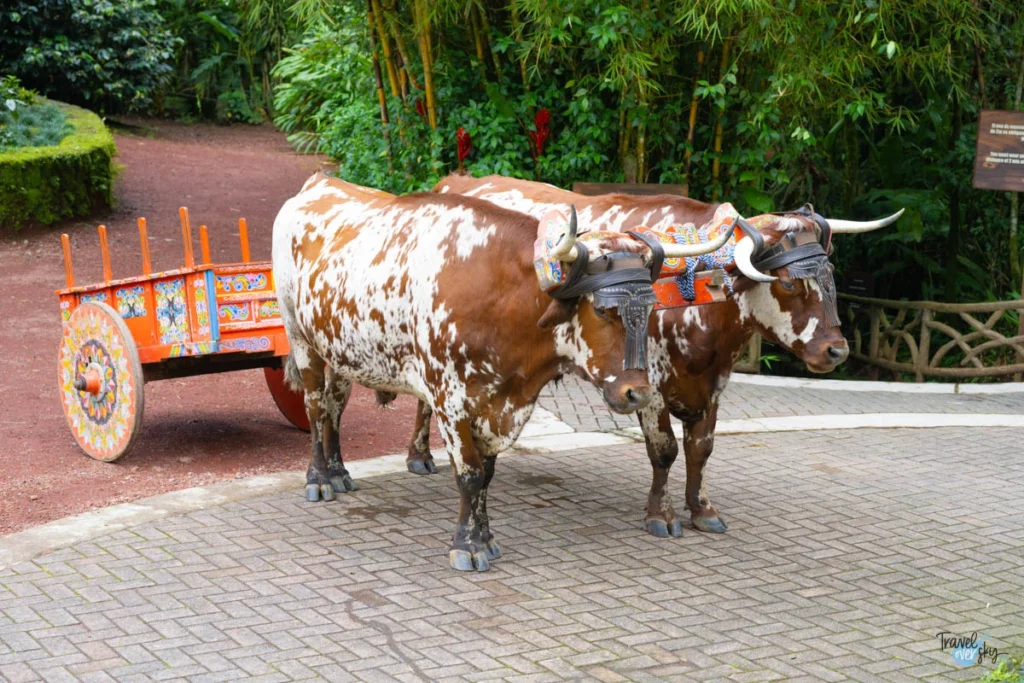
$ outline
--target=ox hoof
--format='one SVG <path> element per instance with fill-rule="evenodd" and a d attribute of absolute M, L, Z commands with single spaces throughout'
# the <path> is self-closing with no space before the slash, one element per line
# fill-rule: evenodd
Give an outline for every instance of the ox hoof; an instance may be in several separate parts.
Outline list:
<path fill-rule="evenodd" d="M 330 477 L 330 486 L 336 491 L 340 493 L 355 491 L 360 488 L 347 472 L 341 475 L 335 475 Z"/>
<path fill-rule="evenodd" d="M 487 554 L 483 552 L 472 553 L 466 550 L 451 549 L 449 555 L 450 566 L 459 571 L 477 571 L 482 572 L 489 570 L 489 564 Z"/>
<path fill-rule="evenodd" d="M 678 537 L 682 537 L 682 525 L 680 520 L 676 519 L 667 524 L 664 520 L 658 519 L 650 519 L 645 521 L 644 527 L 647 532 L 654 536 L 659 538 Z"/>
<path fill-rule="evenodd" d="M 317 484 L 307 484 L 305 490 L 305 497 L 308 502 L 318 502 L 322 500 L 326 502 L 334 500 L 335 496 L 333 488 L 330 484 Z"/>
<path fill-rule="evenodd" d="M 425 475 L 437 473 L 437 468 L 431 456 L 423 460 L 407 460 L 407 468 L 409 472 L 419 475 Z"/>
<path fill-rule="evenodd" d="M 496 541 L 490 539 L 485 546 L 485 553 L 488 560 L 493 561 L 499 559 L 502 555 L 500 547 Z"/>
<path fill-rule="evenodd" d="M 693 525 L 697 530 L 708 533 L 724 533 L 728 528 L 726 523 L 718 516 L 710 517 L 693 516 L 692 521 Z"/>

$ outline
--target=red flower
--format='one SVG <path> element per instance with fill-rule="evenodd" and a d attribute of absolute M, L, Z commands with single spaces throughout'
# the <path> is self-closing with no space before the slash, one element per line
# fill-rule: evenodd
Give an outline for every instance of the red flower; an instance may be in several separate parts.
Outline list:
<path fill-rule="evenodd" d="M 464 127 L 460 127 L 457 132 L 457 154 L 460 169 L 464 161 L 472 149 L 471 138 L 470 134 L 465 132 Z"/>
<path fill-rule="evenodd" d="M 415 110 L 419 113 L 421 117 L 426 118 L 427 114 L 424 103 L 422 98 L 417 98 L 415 102 Z"/>
<path fill-rule="evenodd" d="M 531 141 L 532 152 L 535 159 L 543 154 L 545 144 L 550 132 L 549 124 L 551 119 L 549 111 L 545 108 L 541 108 L 535 116 L 535 131 L 528 131 L 528 135 Z"/>

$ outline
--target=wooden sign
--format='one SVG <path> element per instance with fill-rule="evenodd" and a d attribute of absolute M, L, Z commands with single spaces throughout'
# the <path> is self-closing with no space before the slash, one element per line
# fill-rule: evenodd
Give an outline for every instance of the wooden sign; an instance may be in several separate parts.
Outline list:
<path fill-rule="evenodd" d="M 669 194 L 687 196 L 687 186 L 680 184 L 617 183 L 603 183 L 575 182 L 573 186 L 573 192 L 584 195 L 591 196 L 613 193 L 619 193 L 635 195 L 646 195 Z"/>
<path fill-rule="evenodd" d="M 982 110 L 980 114 L 973 183 L 974 188 L 1024 192 L 1024 112 Z"/>

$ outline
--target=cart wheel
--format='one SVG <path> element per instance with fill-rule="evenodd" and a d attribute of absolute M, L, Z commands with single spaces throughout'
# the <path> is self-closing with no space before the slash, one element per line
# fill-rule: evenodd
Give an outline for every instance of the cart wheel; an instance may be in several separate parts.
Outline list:
<path fill-rule="evenodd" d="M 63 326 L 63 336 L 60 344 L 58 373 L 63 409 L 73 436 L 83 451 L 92 458 L 105 462 L 115 461 L 129 450 L 141 427 L 144 408 L 143 373 L 134 339 L 121 317 L 107 304 L 89 301 L 77 307 Z"/>
<path fill-rule="evenodd" d="M 275 403 L 282 414 L 291 424 L 302 431 L 310 432 L 310 425 L 304 404 L 304 393 L 292 390 L 286 383 L 284 370 L 280 368 L 266 367 L 264 369 L 267 385 Z"/>

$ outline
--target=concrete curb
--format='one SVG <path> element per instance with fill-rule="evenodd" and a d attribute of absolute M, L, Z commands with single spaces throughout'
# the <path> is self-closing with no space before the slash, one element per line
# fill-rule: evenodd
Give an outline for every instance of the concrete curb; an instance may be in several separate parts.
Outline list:
<path fill-rule="evenodd" d="M 730 381 L 740 384 L 817 390 L 921 394 L 1007 394 L 1024 393 L 1024 382 L 1012 382 L 996 384 L 957 384 L 881 382 L 795 378 L 757 375 L 738 373 L 732 373 Z"/>

